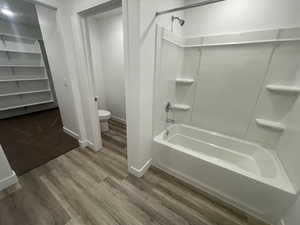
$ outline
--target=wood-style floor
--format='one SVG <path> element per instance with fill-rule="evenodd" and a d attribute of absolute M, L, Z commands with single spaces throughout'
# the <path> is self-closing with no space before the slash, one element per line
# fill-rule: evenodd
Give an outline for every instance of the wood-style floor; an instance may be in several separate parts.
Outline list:
<path fill-rule="evenodd" d="M 85 149 L 75 149 L 20 177 L 19 181 L 20 185 L 1 193 L 0 198 L 0 225 L 147 225 L 248 225 L 263 224 L 238 210 L 229 207 L 219 201 L 157 169 L 152 168 L 140 179 L 127 174 L 126 144 L 125 140 L 126 132 L 123 128 L 116 128 L 103 135 L 104 149 L 98 153 Z M 113 129 L 115 124 L 111 123 Z"/>

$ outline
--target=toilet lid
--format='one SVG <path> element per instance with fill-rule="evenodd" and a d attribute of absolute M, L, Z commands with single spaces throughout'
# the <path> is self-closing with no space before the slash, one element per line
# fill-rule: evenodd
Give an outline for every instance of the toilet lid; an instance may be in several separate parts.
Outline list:
<path fill-rule="evenodd" d="M 111 115 L 112 114 L 108 111 L 104 110 L 98 110 L 98 115 L 100 119 L 110 119 Z"/>

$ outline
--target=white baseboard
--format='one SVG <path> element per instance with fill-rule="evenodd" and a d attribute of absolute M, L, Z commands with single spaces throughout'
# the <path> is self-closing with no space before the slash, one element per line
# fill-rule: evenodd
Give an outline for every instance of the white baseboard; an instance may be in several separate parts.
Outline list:
<path fill-rule="evenodd" d="M 80 140 L 78 141 L 79 143 L 80 148 L 89 148 L 96 152 L 100 151 L 102 149 L 96 150 L 95 149 L 94 144 L 88 140 Z"/>
<path fill-rule="evenodd" d="M 79 141 L 80 148 L 84 148 L 88 147 L 88 141 L 86 140 L 79 140 L 78 143 Z"/>
<path fill-rule="evenodd" d="M 139 178 L 143 176 L 152 164 L 152 159 L 150 159 L 139 169 L 136 168 L 131 166 L 130 168 L 129 166 L 129 172 L 137 177 L 139 177 Z"/>
<path fill-rule="evenodd" d="M 10 176 L 0 180 L 0 191 L 1 191 L 7 188 L 12 185 L 16 184 L 18 181 L 18 179 L 14 171 L 12 171 L 12 174 Z"/>
<path fill-rule="evenodd" d="M 76 139 L 79 139 L 79 135 L 76 133 L 72 131 L 65 127 L 63 127 L 63 131 L 67 134 Z"/>

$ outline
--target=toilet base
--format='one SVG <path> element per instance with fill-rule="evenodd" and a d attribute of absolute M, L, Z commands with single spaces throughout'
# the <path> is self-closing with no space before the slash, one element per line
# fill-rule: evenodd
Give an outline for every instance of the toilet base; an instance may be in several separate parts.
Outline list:
<path fill-rule="evenodd" d="M 109 129 L 108 120 L 104 120 L 106 121 L 100 121 L 101 131 L 101 132 L 105 132 L 109 131 Z"/>

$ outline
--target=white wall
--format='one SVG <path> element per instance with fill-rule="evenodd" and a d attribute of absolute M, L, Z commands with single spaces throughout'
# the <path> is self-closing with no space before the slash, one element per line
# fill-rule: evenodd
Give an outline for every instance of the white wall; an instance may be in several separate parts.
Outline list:
<path fill-rule="evenodd" d="M 93 72 L 93 76 L 94 82 L 93 80 L 96 95 L 99 96 L 98 103 L 98 108 L 101 109 L 107 109 L 106 104 L 106 96 L 104 80 L 104 76 L 102 66 L 102 59 L 100 41 L 100 37 L 97 20 L 93 17 L 89 17 L 87 20 L 88 27 L 89 37 L 91 48 L 91 53 Z"/>
<path fill-rule="evenodd" d="M 141 144 L 139 152 L 138 162 L 133 163 L 138 168 L 142 167 L 151 157 L 152 138 L 153 126 L 152 128 L 153 110 L 153 95 L 155 50 L 155 29 L 157 24 L 168 29 L 171 29 L 171 15 L 183 16 L 182 12 L 168 14 L 155 18 L 155 14 L 157 11 L 169 9 L 181 6 L 185 3 L 181 0 L 166 0 L 162 1 L 158 0 L 154 0 L 150 1 L 146 0 L 141 0 L 140 3 L 140 49 L 140 88 L 141 92 L 140 99 L 140 116 Z M 180 33 L 182 28 L 175 24 L 174 31 L 176 33 Z"/>
<path fill-rule="evenodd" d="M 64 52 L 62 51 L 63 47 L 58 31 L 58 26 L 56 20 L 56 10 L 48 8 L 41 6 L 37 5 L 36 8 L 43 37 L 51 71 L 57 98 L 60 112 L 62 119 L 64 127 L 69 130 L 78 135 L 78 125 L 76 116 L 75 112 L 75 108 L 69 79 L 67 75 L 68 73 L 68 69 L 66 63 Z"/>
<path fill-rule="evenodd" d="M 92 48 L 100 48 L 100 57 L 94 57 L 93 64 L 94 68 L 101 64 L 101 70 L 99 74 L 99 68 L 95 68 L 96 73 L 94 73 L 95 81 L 95 85 L 100 97 L 100 106 L 110 111 L 113 117 L 126 120 L 125 109 L 125 79 L 124 58 L 123 35 L 123 26 L 122 13 L 118 10 L 114 11 L 109 15 L 97 16 L 92 19 L 96 20 L 92 28 L 97 30 L 98 37 L 91 44 Z M 89 32 L 93 32 L 91 28 Z M 96 56 L 99 55 L 95 51 Z M 93 36 L 91 35 L 91 41 Z"/>
<path fill-rule="evenodd" d="M 203 35 L 210 34 L 247 31 L 269 29 L 281 27 L 288 27 L 299 26 L 300 22 L 300 17 L 299 13 L 300 9 L 300 1 L 296 0 L 290 0 L 286 1 L 278 0 L 229 0 L 222 2 L 203 7 L 186 10 L 185 13 L 186 23 L 184 27 L 184 34 L 190 36 L 201 34 Z M 200 1 L 196 0 L 186 0 L 184 4 L 189 4 Z"/>
<path fill-rule="evenodd" d="M 283 222 L 285 222 L 281 225 L 299 225 L 300 219 L 300 213 L 299 215 L 300 209 L 300 197 L 298 197 L 297 201 L 295 203 L 288 211 L 284 218 L 283 217 Z"/>
<path fill-rule="evenodd" d="M 51 18 L 57 21 L 57 27 L 60 37 L 62 41 L 61 43 L 60 56 L 64 56 L 67 69 L 66 73 L 63 75 L 67 78 L 65 83 L 71 92 L 71 98 L 69 98 L 68 102 L 74 102 L 74 109 L 69 109 L 71 114 L 73 113 L 77 116 L 73 121 L 74 124 L 77 124 L 78 128 L 78 134 L 80 143 L 82 146 L 86 146 L 88 142 L 89 143 L 87 131 L 87 126 L 91 127 L 88 116 L 84 117 L 84 115 L 88 115 L 87 109 L 86 100 L 83 95 L 79 92 L 84 88 L 81 81 L 80 77 L 81 73 L 78 70 L 76 58 L 75 44 L 74 39 L 77 35 L 73 34 L 71 19 L 72 14 L 71 9 L 71 5 L 74 1 L 63 0 L 65 1 L 47 0 L 25 0 L 31 2 L 36 3 L 36 5 L 44 6 L 52 10 L 56 10 L 55 18 Z M 76 130 L 70 130 L 76 133 Z"/>
<path fill-rule="evenodd" d="M 300 115 L 300 99 L 299 97 L 290 113 L 288 118 L 286 122 L 287 126 L 287 129 L 283 135 L 280 139 L 277 149 L 279 156 L 283 163 L 285 168 L 287 171 L 295 187 L 299 192 L 300 188 L 300 166 L 299 162 L 300 156 Z M 294 205 L 290 209 L 287 214 L 284 218 L 285 225 L 298 225 L 300 221 L 300 215 L 299 217 L 300 207 L 300 198 L 299 196 Z"/>
<path fill-rule="evenodd" d="M 4 189 L 17 182 L 17 180 L 16 176 L 14 172 L 11 168 L 7 160 L 3 150 L 0 144 L 0 191 Z"/>

